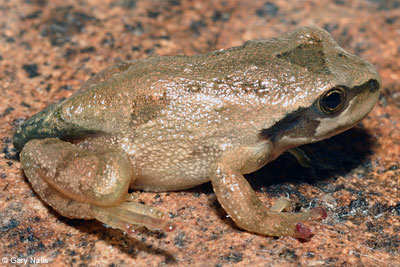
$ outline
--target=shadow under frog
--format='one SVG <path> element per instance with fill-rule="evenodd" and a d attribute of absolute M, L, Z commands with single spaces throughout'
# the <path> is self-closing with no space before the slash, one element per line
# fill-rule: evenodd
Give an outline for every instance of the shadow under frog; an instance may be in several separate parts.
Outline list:
<path fill-rule="evenodd" d="M 381 79 L 371 64 L 339 47 L 328 33 L 318 27 L 304 27 L 280 37 L 247 42 L 241 46 L 197 56 L 151 57 L 143 60 L 123 62 L 104 70 L 85 83 L 79 91 L 68 99 L 33 116 L 16 131 L 13 142 L 17 149 L 22 149 L 20 157 L 25 174 L 40 197 L 63 216 L 72 218 L 95 219 L 130 233 L 134 224 L 171 231 L 174 227 L 158 210 L 135 202 L 133 195 L 128 194 L 128 189 L 161 192 L 187 189 L 210 181 L 220 204 L 240 228 L 262 235 L 307 238 L 313 233 L 301 222 L 326 218 L 326 210 L 318 207 L 299 213 L 281 212 L 289 203 L 279 201 L 267 211 L 243 175 L 256 171 L 286 151 L 291 152 L 302 165 L 308 165 L 307 156 L 296 147 L 325 139 L 351 128 L 367 115 L 378 100 Z"/>
<path fill-rule="evenodd" d="M 166 238 L 166 235 L 162 232 L 157 230 L 153 231 L 146 230 L 144 227 L 139 227 L 136 232 L 141 232 L 144 234 L 140 238 L 136 236 L 135 237 L 126 235 L 118 229 L 108 228 L 105 230 L 99 231 L 104 227 L 101 222 L 94 221 L 91 224 L 85 223 L 88 222 L 80 219 L 71 219 L 60 216 L 53 211 L 50 212 L 59 218 L 59 220 L 67 225 L 77 228 L 80 231 L 89 235 L 84 235 L 80 241 L 82 243 L 88 241 L 85 239 L 92 235 L 96 235 L 97 239 L 106 242 L 107 244 L 116 248 L 127 256 L 136 259 L 138 252 L 161 257 L 165 263 L 174 263 L 178 261 L 173 254 L 154 245 L 154 239 L 159 239 Z M 80 248 L 85 255 L 85 259 L 89 259 L 95 255 L 91 255 L 93 252 L 93 247 L 88 246 L 84 246 Z M 73 261 L 75 255 L 79 260 L 84 260 L 79 253 L 74 255 L 70 255 L 69 261 Z M 59 246 L 65 246 L 63 244 Z M 67 243 L 65 247 L 68 247 Z"/>

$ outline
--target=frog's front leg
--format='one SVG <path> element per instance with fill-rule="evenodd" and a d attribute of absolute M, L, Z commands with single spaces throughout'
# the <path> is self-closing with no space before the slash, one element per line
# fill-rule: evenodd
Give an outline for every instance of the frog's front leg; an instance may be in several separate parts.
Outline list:
<path fill-rule="evenodd" d="M 142 225 L 152 229 L 158 229 L 169 230 L 173 229 L 173 225 L 163 219 L 163 215 L 155 209 L 130 201 L 128 197 L 128 190 L 130 182 L 134 179 L 132 165 L 126 154 L 118 149 L 105 147 L 89 151 L 69 142 L 65 142 L 55 138 L 31 140 L 25 145 L 20 155 L 21 162 L 26 175 L 35 190 L 44 201 L 64 216 L 72 218 L 95 219 L 127 232 L 131 231 L 131 225 Z"/>
<path fill-rule="evenodd" d="M 277 208 L 274 206 L 272 210 L 268 211 L 256 195 L 254 191 L 241 173 L 242 169 L 253 160 L 257 160 L 258 156 L 253 153 L 255 148 L 241 148 L 235 151 L 230 151 L 228 155 L 222 158 L 216 166 L 216 170 L 212 176 L 211 179 L 214 190 L 220 203 L 225 210 L 240 228 L 262 235 L 275 236 L 290 236 L 298 238 L 307 238 L 312 235 L 312 231 L 300 222 L 322 219 L 326 217 L 326 210 L 320 207 L 312 209 L 310 211 L 299 213 L 290 213 L 280 212 L 287 204 L 279 204 Z M 231 157 L 234 153 L 235 157 Z"/>

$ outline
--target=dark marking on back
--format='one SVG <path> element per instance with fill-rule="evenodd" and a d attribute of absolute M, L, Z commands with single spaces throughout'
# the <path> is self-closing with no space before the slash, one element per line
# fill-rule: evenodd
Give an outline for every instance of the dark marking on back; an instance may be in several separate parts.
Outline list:
<path fill-rule="evenodd" d="M 302 44 L 289 51 L 277 55 L 277 57 L 288 61 L 296 65 L 306 68 L 310 71 L 314 72 L 331 73 L 327 67 L 325 59 L 325 55 L 323 51 L 323 46 L 321 42 L 315 42 L 313 43 Z"/>

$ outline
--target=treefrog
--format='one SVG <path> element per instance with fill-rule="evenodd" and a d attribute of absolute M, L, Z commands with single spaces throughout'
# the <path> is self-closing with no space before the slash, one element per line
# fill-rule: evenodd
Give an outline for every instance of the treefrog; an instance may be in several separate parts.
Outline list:
<path fill-rule="evenodd" d="M 42 199 L 62 215 L 71 218 L 95 219 L 128 232 L 135 225 L 171 230 L 175 227 L 158 211 L 151 207 L 135 203 L 127 190 L 169 191 L 184 190 L 210 181 L 219 202 L 238 227 L 262 235 L 308 238 L 313 232 L 302 222 L 326 218 L 326 210 L 319 207 L 300 213 L 281 212 L 288 203 L 280 201 L 267 211 L 243 175 L 256 171 L 286 151 L 291 151 L 303 163 L 308 162 L 297 147 L 331 137 L 352 127 L 369 113 L 378 99 L 381 81 L 377 72 L 370 63 L 342 49 L 327 32 L 317 27 L 304 27 L 276 38 L 248 41 L 240 46 L 192 56 L 153 56 L 146 59 L 121 62 L 100 72 L 89 80 L 71 97 L 36 114 L 17 129 L 13 138 L 14 145 L 20 152 L 22 167 L 33 188 Z"/>

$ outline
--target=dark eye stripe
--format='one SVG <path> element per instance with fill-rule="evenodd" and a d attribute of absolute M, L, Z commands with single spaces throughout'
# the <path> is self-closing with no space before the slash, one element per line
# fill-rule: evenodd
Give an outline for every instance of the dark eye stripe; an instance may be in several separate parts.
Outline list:
<path fill-rule="evenodd" d="M 306 108 L 301 108 L 285 116 L 284 118 L 277 122 L 272 126 L 267 129 L 262 129 L 260 133 L 261 137 L 267 139 L 273 139 L 278 135 L 283 133 L 289 131 L 294 128 L 300 123 L 301 123 L 301 118 L 306 110 Z"/>

